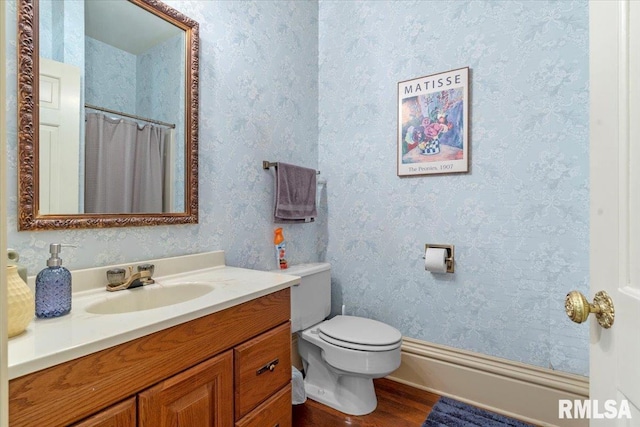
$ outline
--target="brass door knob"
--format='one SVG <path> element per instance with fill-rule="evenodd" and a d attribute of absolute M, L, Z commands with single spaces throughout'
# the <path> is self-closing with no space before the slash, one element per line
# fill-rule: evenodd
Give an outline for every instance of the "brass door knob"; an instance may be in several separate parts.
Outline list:
<path fill-rule="evenodd" d="M 609 295 L 604 291 L 597 292 L 591 305 L 585 296 L 578 291 L 572 291 L 567 294 L 565 301 L 565 310 L 568 317 L 573 321 L 577 323 L 582 323 L 586 321 L 590 313 L 595 313 L 596 319 L 601 326 L 606 329 L 610 328 L 614 324 L 615 312 L 613 302 Z"/>

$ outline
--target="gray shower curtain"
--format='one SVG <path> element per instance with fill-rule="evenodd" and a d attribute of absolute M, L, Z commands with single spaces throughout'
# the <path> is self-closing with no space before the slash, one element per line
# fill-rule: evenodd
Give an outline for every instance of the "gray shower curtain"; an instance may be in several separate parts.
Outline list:
<path fill-rule="evenodd" d="M 163 213 L 163 195 L 165 168 L 164 162 L 168 129 L 158 126 L 148 124 L 141 127 L 134 121 L 122 119 L 113 119 L 98 113 L 87 113 L 85 143 L 85 213 Z"/>

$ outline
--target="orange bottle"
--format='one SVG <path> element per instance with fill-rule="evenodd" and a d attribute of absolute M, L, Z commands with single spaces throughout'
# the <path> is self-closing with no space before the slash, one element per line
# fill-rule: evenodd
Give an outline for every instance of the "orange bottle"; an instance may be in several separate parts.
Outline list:
<path fill-rule="evenodd" d="M 274 234 L 274 242 L 276 253 L 276 258 L 277 264 L 279 269 L 285 269 L 288 267 L 287 262 L 285 258 L 285 243 L 282 228 L 276 228 Z"/>

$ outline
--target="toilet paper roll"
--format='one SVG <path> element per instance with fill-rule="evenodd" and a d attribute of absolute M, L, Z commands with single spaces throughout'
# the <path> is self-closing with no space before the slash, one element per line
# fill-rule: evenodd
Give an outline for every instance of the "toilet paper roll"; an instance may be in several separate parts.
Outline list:
<path fill-rule="evenodd" d="M 447 251 L 442 248 L 428 248 L 425 253 L 425 270 L 435 273 L 446 273 L 447 269 L 446 262 Z"/>

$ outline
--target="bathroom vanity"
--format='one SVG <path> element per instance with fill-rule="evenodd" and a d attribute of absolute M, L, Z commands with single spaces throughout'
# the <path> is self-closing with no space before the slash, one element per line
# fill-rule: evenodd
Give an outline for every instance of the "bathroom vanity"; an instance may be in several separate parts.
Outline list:
<path fill-rule="evenodd" d="M 157 278 L 157 286 L 174 287 L 197 284 L 213 284 L 213 291 L 184 302 L 156 308 L 109 314 L 93 314 L 90 309 L 110 298 L 126 298 L 121 292 L 145 292 L 153 288 L 109 293 L 96 289 L 74 295 L 74 306 L 70 317 L 34 321 L 23 336 L 9 342 L 10 399 L 9 412 L 11 426 L 135 426 L 158 427 L 173 425 L 254 427 L 255 426 L 291 426 L 291 357 L 290 286 L 300 281 L 296 276 L 219 266 Z M 59 341 L 50 335 L 56 328 L 60 330 Z M 43 351 L 30 353 L 32 344 Z M 62 343 L 54 349 L 56 340 Z"/>

